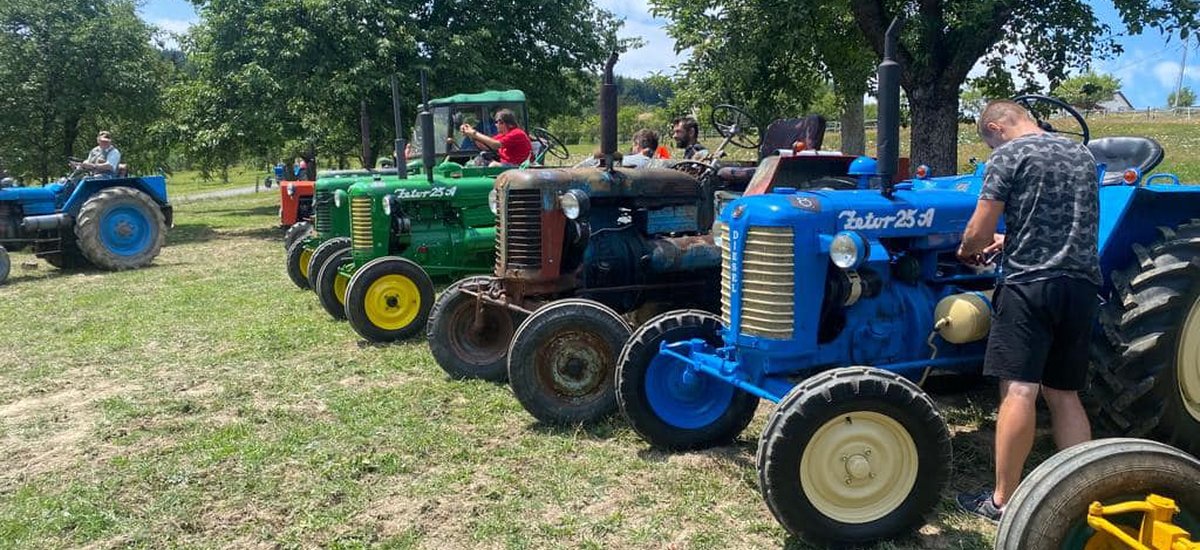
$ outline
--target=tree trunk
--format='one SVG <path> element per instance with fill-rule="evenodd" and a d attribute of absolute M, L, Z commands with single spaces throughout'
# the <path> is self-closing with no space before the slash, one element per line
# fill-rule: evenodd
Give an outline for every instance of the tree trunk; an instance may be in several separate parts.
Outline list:
<path fill-rule="evenodd" d="M 912 131 L 910 153 L 910 171 L 923 164 L 928 166 L 934 174 L 942 175 L 955 174 L 957 169 L 958 115 L 958 97 L 956 92 L 942 89 L 936 86 L 914 88 L 909 95 L 909 103 L 912 120 Z"/>
<path fill-rule="evenodd" d="M 78 117 L 70 117 L 64 121 L 63 130 L 63 154 L 64 158 L 74 156 L 73 148 L 78 136 L 78 129 L 79 121 Z"/>
<path fill-rule="evenodd" d="M 864 109 L 862 95 L 855 97 L 843 99 L 843 106 L 840 114 L 841 134 L 841 145 L 840 150 L 844 153 L 850 155 L 864 155 L 865 148 Z"/>

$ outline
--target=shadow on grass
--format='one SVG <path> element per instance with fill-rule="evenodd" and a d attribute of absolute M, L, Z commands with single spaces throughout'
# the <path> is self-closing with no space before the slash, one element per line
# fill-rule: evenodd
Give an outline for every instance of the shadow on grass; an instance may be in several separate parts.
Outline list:
<path fill-rule="evenodd" d="M 236 217 L 249 216 L 278 216 L 280 206 L 271 204 L 261 206 L 244 208 L 199 209 L 195 210 L 197 214 L 206 215 L 218 215 L 227 217 L 232 216 Z"/>
<path fill-rule="evenodd" d="M 229 238 L 247 238 L 271 241 L 282 241 L 283 231 L 279 228 L 273 226 L 250 228 L 243 228 L 220 231 L 205 223 L 185 223 L 178 224 L 168 232 L 167 241 L 167 246 L 200 243 Z"/>
<path fill-rule="evenodd" d="M 577 437 L 584 436 L 592 440 L 608 440 L 614 438 L 619 430 L 625 426 L 625 420 L 616 413 L 598 421 L 584 424 L 569 424 L 565 425 L 551 424 L 536 420 L 527 424 L 526 429 L 539 434 Z"/>

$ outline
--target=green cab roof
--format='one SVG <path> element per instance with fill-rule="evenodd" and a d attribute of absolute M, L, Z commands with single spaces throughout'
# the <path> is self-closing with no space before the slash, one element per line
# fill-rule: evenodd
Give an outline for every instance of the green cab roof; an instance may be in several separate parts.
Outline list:
<path fill-rule="evenodd" d="M 490 104 L 503 103 L 525 102 L 526 98 L 523 91 L 514 89 L 501 91 L 490 90 L 478 93 L 473 93 L 469 94 L 465 93 L 430 100 L 431 105 L 439 105 L 473 103 L 486 103 Z"/>

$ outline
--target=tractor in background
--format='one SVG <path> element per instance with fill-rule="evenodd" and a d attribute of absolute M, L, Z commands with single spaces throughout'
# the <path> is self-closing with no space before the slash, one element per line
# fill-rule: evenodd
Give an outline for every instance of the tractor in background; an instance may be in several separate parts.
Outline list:
<path fill-rule="evenodd" d="M 612 378 L 618 355 L 632 328 L 626 318 L 677 307 L 695 307 L 715 312 L 719 306 L 719 252 L 709 233 L 717 203 L 745 192 L 764 192 L 775 186 L 855 188 L 856 182 L 848 174 L 855 157 L 819 151 L 825 123 L 816 117 L 775 122 L 766 134 L 781 146 L 770 145 L 745 111 L 728 105 L 714 109 L 714 124 L 725 139 L 716 156 L 730 143 L 764 151 L 764 160 L 756 167 L 689 161 L 634 169 L 616 167 L 616 104 L 612 73 L 615 53 L 606 65 L 601 93 L 602 161 L 599 166 L 505 172 L 497 178 L 492 202 L 497 215 L 493 275 L 468 277 L 447 288 L 434 305 L 427 331 L 431 350 L 439 365 L 452 377 L 508 381 L 521 404 L 543 423 L 562 424 L 593 421 L 617 410 Z"/>
<path fill-rule="evenodd" d="M 280 201 L 280 227 L 287 229 L 284 240 L 284 246 L 285 250 L 289 249 L 293 243 L 300 239 L 310 235 L 313 231 L 312 225 L 314 212 L 315 181 L 295 180 L 295 181 L 279 181 Z"/>
<path fill-rule="evenodd" d="M 760 489 L 769 509 L 789 532 L 818 543 L 855 544 L 895 536 L 917 527 L 936 504 L 950 473 L 951 447 L 947 424 L 921 386 L 931 373 L 977 374 L 981 371 L 997 274 L 994 266 L 982 268 L 959 263 L 955 252 L 978 200 L 983 166 L 970 175 L 933 177 L 919 167 L 917 178 L 893 186 L 897 170 L 899 65 L 893 61 L 899 25 L 894 23 L 888 32 L 879 77 L 878 189 L 796 191 L 791 188 L 735 200 L 721 211 L 716 238 L 721 250 L 721 315 L 696 310 L 669 312 L 644 324 L 623 348 L 617 371 L 617 396 L 622 412 L 637 432 L 655 447 L 682 450 L 724 445 L 735 439 L 749 423 L 761 398 L 778 404 L 760 437 L 757 458 Z M 1119 137 L 1091 141 L 1085 119 L 1067 105 L 1044 96 L 1023 96 L 1020 102 L 1064 108 L 1084 130 L 1079 134 L 1108 171 L 1098 175 L 1100 211 L 1099 253 L 1105 283 L 1091 379 L 1103 424 L 1125 434 L 1151 434 L 1194 452 L 1200 449 L 1200 227 L 1200 186 L 1184 186 L 1172 175 L 1145 176 L 1162 158 L 1161 147 L 1146 138 Z"/>
<path fill-rule="evenodd" d="M 34 254 L 56 267 L 66 269 L 92 266 L 106 270 L 123 270 L 147 266 L 158 255 L 164 243 L 167 228 L 173 226 L 173 208 L 168 199 L 164 175 L 127 177 L 121 166 L 117 177 L 91 177 L 78 170 L 59 181 L 36 187 L 24 187 L 7 178 L 0 182 L 0 284 L 7 280 L 11 267 L 8 251 L 31 248 Z"/>

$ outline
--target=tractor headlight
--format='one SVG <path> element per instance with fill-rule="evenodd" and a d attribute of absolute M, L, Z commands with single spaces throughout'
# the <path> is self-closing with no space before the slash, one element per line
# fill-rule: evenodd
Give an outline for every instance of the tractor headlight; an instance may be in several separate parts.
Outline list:
<path fill-rule="evenodd" d="M 499 209 L 498 192 L 495 188 L 489 192 L 488 199 L 489 208 L 494 215 L 498 215 Z"/>
<path fill-rule="evenodd" d="M 382 210 L 385 215 L 390 216 L 392 215 L 393 207 L 393 202 L 395 199 L 395 197 L 391 195 L 385 195 L 382 200 Z"/>
<path fill-rule="evenodd" d="M 867 257 L 867 243 L 858 233 L 850 232 L 842 232 L 837 234 L 831 242 L 829 252 L 831 260 L 839 269 L 853 269 L 859 267 Z"/>
<path fill-rule="evenodd" d="M 295 196 L 296 192 L 296 187 L 294 183 L 289 183 L 287 187 L 287 193 L 289 197 Z"/>
<path fill-rule="evenodd" d="M 579 219 L 585 216 L 588 212 L 590 205 L 590 200 L 585 192 L 576 189 L 572 189 L 562 194 L 559 198 L 559 205 L 568 219 L 573 220 Z"/>
<path fill-rule="evenodd" d="M 347 195 L 345 191 L 340 189 L 334 192 L 334 206 L 340 209 L 347 200 Z"/>

